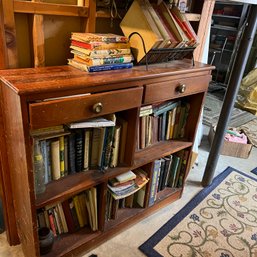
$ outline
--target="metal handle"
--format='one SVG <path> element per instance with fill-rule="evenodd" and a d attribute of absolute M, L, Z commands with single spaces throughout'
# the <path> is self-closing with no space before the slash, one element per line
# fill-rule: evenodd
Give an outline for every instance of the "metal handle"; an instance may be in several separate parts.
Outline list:
<path fill-rule="evenodd" d="M 99 102 L 99 103 L 94 104 L 93 107 L 93 112 L 96 113 L 100 113 L 101 112 L 103 108 L 103 104 Z"/>
<path fill-rule="evenodd" d="M 180 93 L 184 93 L 186 90 L 186 85 L 185 84 L 181 84 L 177 87 L 177 91 Z"/>

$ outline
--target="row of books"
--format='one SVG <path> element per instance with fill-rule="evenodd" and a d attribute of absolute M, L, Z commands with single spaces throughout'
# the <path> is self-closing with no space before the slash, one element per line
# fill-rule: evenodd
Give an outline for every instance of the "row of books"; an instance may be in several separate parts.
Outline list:
<path fill-rule="evenodd" d="M 144 207 L 145 187 L 149 180 L 148 175 L 143 169 L 139 168 L 122 174 L 109 180 L 108 185 L 108 190 L 106 206 L 106 220 L 115 219 L 117 218 L 118 209 L 123 208 Z"/>
<path fill-rule="evenodd" d="M 88 226 L 93 231 L 98 230 L 97 197 L 97 188 L 93 187 L 89 189 L 78 194 L 67 200 L 50 205 L 48 205 L 43 208 L 37 210 L 37 222 L 38 228 L 49 227 L 47 228 L 51 229 L 55 237 L 62 234 L 67 233 L 72 233 L 79 230 L 81 228 Z"/>
<path fill-rule="evenodd" d="M 116 114 L 111 114 L 104 118 L 103 117 L 92 119 L 86 121 L 68 124 L 65 126 L 58 126 L 57 130 L 51 127 L 50 128 L 32 132 L 34 139 L 39 141 L 39 142 L 44 163 L 45 175 L 45 185 L 52 180 L 56 180 L 67 175 L 91 169 L 97 169 L 101 171 L 106 171 L 109 167 L 113 168 L 124 161 L 125 148 L 128 122 L 119 116 L 116 123 Z"/>
<path fill-rule="evenodd" d="M 159 49 L 168 48 L 172 49 L 177 48 L 192 47 L 196 47 L 198 43 L 198 39 L 196 34 L 190 23 L 186 18 L 185 14 L 181 13 L 177 6 L 173 6 L 171 8 L 163 1 L 159 1 L 160 3 L 156 4 L 152 4 L 147 0 L 135 0 L 130 7 L 122 21 L 120 26 L 125 36 L 131 35 L 131 33 L 136 32 L 140 34 L 144 40 L 146 53 L 153 49 Z M 131 47 L 135 49 L 135 57 L 138 63 L 145 55 L 144 47 L 137 36 L 131 37 L 130 44 L 131 42 Z"/>
<path fill-rule="evenodd" d="M 156 199 L 158 191 L 161 191 L 167 187 L 178 188 L 182 187 L 186 172 L 186 168 L 187 162 L 189 155 L 189 150 L 183 150 L 175 154 L 170 155 L 160 159 L 154 161 L 154 169 L 153 174 L 151 179 L 150 192 L 149 202 L 149 206 L 153 205 Z"/>
<path fill-rule="evenodd" d="M 74 67 L 84 71 L 91 72 L 131 68 L 133 67 L 133 56 L 130 49 L 130 44 L 127 37 L 110 33 L 106 34 L 100 33 L 81 33 L 75 32 L 71 34 L 71 52 L 74 56 L 73 58 L 68 60 L 68 64 Z"/>
<path fill-rule="evenodd" d="M 185 137 L 185 128 L 190 108 L 190 104 L 185 102 L 177 101 L 168 101 L 160 104 L 154 104 L 141 107 L 140 112 L 140 120 L 138 130 L 138 149 L 142 149 L 163 140 L 178 139 Z"/>

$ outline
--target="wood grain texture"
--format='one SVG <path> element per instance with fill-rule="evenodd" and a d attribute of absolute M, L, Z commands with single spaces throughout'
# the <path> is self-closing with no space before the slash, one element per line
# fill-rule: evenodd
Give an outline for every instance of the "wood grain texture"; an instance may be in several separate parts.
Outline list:
<path fill-rule="evenodd" d="M 4 25 L 5 31 L 5 37 L 7 49 L 8 64 L 8 68 L 14 68 L 18 67 L 17 47 L 16 36 L 16 32 L 14 16 L 13 9 L 13 1 L 7 0 L 3 0 L 1 1 L 2 7 L 2 11 L 4 15 L 3 18 Z"/>
<path fill-rule="evenodd" d="M 158 194 L 157 201 L 153 206 L 144 208 L 128 208 L 118 211 L 118 218 L 112 221 L 105 221 L 105 210 L 106 185 L 109 179 L 130 170 L 143 166 L 150 176 L 154 160 L 174 153 L 184 149 L 191 151 L 203 101 L 213 67 L 197 63 L 194 67 L 191 62 L 184 60 L 167 64 L 151 65 L 146 72 L 144 65 L 128 70 L 96 73 L 92 74 L 85 73 L 68 66 L 5 70 L 0 71 L 0 75 L 3 85 L 2 106 L 5 106 L 3 115 L 4 133 L 6 140 L 6 149 L 1 147 L 1 155 L 5 150 L 8 157 L 7 161 L 11 181 L 12 195 L 14 202 L 15 216 L 17 220 L 19 234 L 25 256 L 38 257 L 39 253 L 36 223 L 36 209 L 55 202 L 64 200 L 90 187 L 97 186 L 99 197 L 98 201 L 99 213 L 98 219 L 101 231 L 93 232 L 86 228 L 82 229 L 75 233 L 62 235 L 56 241 L 52 251 L 45 257 L 68 256 L 74 256 L 83 250 L 92 248 L 137 221 L 173 201 L 181 197 L 182 189 L 168 188 Z M 117 112 L 128 121 L 128 128 L 124 163 L 104 173 L 93 170 L 73 174 L 47 184 L 45 193 L 35 199 L 34 194 L 32 151 L 31 140 L 29 133 L 31 128 L 38 128 L 55 124 L 62 124 L 69 121 L 95 116 L 90 109 L 94 103 L 101 101 L 106 108 L 102 114 Z M 179 97 L 190 103 L 190 112 L 186 129 L 186 137 L 180 141 L 176 140 L 162 141 L 139 151 L 135 151 L 136 143 L 139 110 L 143 99 L 142 94 L 147 92 L 148 86 L 152 87 L 147 101 L 151 103 L 158 101 L 171 100 L 178 96 L 174 93 L 174 88 L 181 80 L 188 83 L 190 87 L 187 95 Z M 42 101 L 46 98 L 75 95 L 80 93 L 92 93 L 87 95 Z M 145 198 L 146 207 L 149 198 Z M 148 185 L 146 192 L 150 190 Z"/>
<path fill-rule="evenodd" d="M 33 17 L 33 21 L 32 36 L 33 40 L 34 60 L 34 67 L 40 67 L 45 66 L 45 53 L 44 34 L 44 25 L 43 21 L 44 21 L 43 15 L 41 15 L 35 14 Z M 32 2 L 40 2 L 40 0 L 32 0 Z"/>
<path fill-rule="evenodd" d="M 70 122 L 78 120 L 77 121 L 104 115 L 121 111 L 135 107 L 141 105 L 141 100 L 142 96 L 143 88 L 134 88 L 130 89 L 118 90 L 114 92 L 107 92 L 103 93 L 70 98 L 39 103 L 34 103 L 29 105 L 30 127 L 33 129 L 41 128 Z M 102 111 L 97 114 L 93 111 L 93 106 L 98 103 L 101 103 L 103 107 Z M 116 104 L 112 104 L 116 101 Z"/>
<path fill-rule="evenodd" d="M 15 245 L 20 242 L 18 236 L 16 224 L 15 210 L 12 195 L 13 195 L 12 191 L 11 180 L 9 170 L 10 170 L 8 162 L 8 156 L 6 151 L 0 151 L 0 167 L 1 197 L 3 204 L 3 210 L 7 240 L 10 245 Z M 4 108 L 2 102 L 2 84 L 1 83 L 0 92 L 0 102 L 1 100 L 0 107 L 0 144 L 2 149 L 7 149 L 6 143 L 5 132 L 4 121 L 3 117 L 4 113 Z"/>
<path fill-rule="evenodd" d="M 19 13 L 28 13 L 35 14 L 54 15 L 71 16 L 80 17 L 88 17 L 88 7 L 84 6 L 84 7 L 73 5 L 58 4 L 44 3 L 37 2 L 23 1 L 14 0 L 13 2 L 14 8 L 14 12 Z"/>
<path fill-rule="evenodd" d="M 0 55 L 0 69 L 4 69 L 8 67 L 7 51 L 6 44 L 5 36 L 4 21 L 4 17 L 2 5 L 0 2 L 0 50 L 1 48 Z"/>
<path fill-rule="evenodd" d="M 85 32 L 95 32 L 96 20 L 96 0 L 88 0 L 89 8 L 90 6 L 89 10 L 88 19 L 87 18 L 86 22 Z"/>
<path fill-rule="evenodd" d="M 35 205 L 33 185 L 33 174 L 31 162 L 31 154 L 27 155 L 26 146 L 25 142 L 29 139 L 28 137 L 24 138 L 23 122 L 21 106 L 21 99 L 11 90 L 6 87 L 2 89 L 2 104 L 4 107 L 4 129 L 6 141 L 6 150 L 8 157 L 8 166 L 10 174 L 12 189 L 12 195 L 14 203 L 16 222 L 19 236 L 25 256 L 37 256 L 39 251 L 37 238 L 36 223 L 35 215 L 31 214 L 36 212 L 31 207 Z M 15 113 L 15 115 L 11 114 Z"/>
<path fill-rule="evenodd" d="M 194 59 L 197 61 L 202 61 L 203 54 L 206 41 L 208 34 L 208 30 L 205 28 L 209 28 L 210 26 L 211 19 L 215 3 L 215 0 L 204 0 L 204 1 L 201 14 L 201 18 L 199 23 L 197 35 L 199 39 L 200 44 L 197 46 L 194 52 Z"/>

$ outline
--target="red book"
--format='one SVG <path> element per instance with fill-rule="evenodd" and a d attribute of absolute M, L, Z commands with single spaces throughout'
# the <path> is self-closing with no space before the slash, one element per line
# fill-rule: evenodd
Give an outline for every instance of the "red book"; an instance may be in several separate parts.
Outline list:
<path fill-rule="evenodd" d="M 115 43 L 111 43 L 95 42 L 85 43 L 87 42 L 82 42 L 74 40 L 71 40 L 71 45 L 91 50 L 97 50 L 114 49 L 128 49 L 130 48 L 130 44 L 128 43 L 121 43 L 123 42 Z"/>

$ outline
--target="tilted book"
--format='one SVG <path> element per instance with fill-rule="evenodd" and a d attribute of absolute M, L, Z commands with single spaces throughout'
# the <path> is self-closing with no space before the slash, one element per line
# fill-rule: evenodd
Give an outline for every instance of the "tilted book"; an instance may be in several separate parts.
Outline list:
<path fill-rule="evenodd" d="M 103 127 L 115 126 L 115 121 L 106 119 L 102 117 L 96 117 L 98 118 L 94 118 L 79 122 L 76 122 L 67 124 L 67 126 L 71 129 L 86 128 Z"/>
<path fill-rule="evenodd" d="M 125 49 L 130 48 L 130 44 L 128 43 L 111 43 L 95 42 L 85 43 L 87 42 L 82 42 L 74 40 L 72 40 L 71 43 L 72 46 L 75 46 L 91 50 L 97 50 L 114 49 Z"/>

